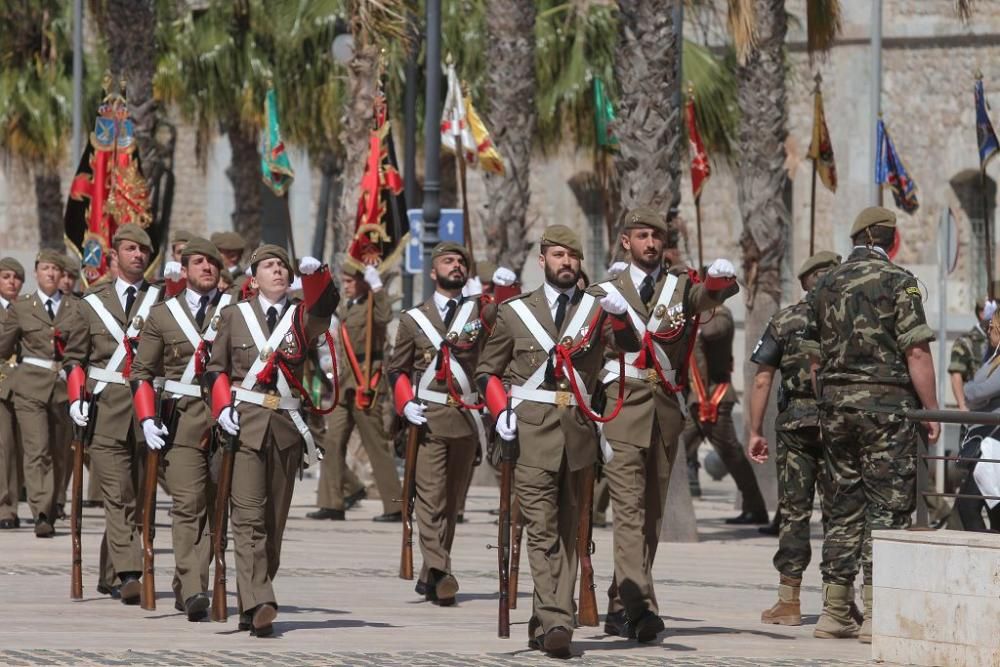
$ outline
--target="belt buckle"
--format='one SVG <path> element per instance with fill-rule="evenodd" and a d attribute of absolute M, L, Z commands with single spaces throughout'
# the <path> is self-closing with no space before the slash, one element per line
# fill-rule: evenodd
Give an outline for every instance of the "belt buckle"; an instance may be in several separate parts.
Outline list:
<path fill-rule="evenodd" d="M 459 402 L 449 393 L 447 396 L 446 403 L 448 407 L 459 408 L 460 406 Z"/>
<path fill-rule="evenodd" d="M 655 368 L 646 369 L 645 381 L 650 384 L 660 384 L 660 379 L 659 374 Z"/>
<path fill-rule="evenodd" d="M 267 394 L 264 398 L 262 405 L 264 407 L 271 410 L 278 410 L 280 403 L 280 396 L 275 394 Z"/>
<path fill-rule="evenodd" d="M 555 405 L 559 407 L 570 407 L 572 402 L 572 396 L 571 392 L 565 391 L 555 391 Z"/>

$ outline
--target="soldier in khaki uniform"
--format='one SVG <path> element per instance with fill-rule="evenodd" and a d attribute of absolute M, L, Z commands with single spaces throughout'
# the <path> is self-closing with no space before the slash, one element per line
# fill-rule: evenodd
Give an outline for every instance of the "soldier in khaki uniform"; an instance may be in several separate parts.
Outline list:
<path fill-rule="evenodd" d="M 41 250 L 35 260 L 36 292 L 22 296 L 13 306 L 0 331 L 0 358 L 8 358 L 17 351 L 19 362 L 13 378 L 14 404 L 24 455 L 24 467 L 29 506 L 35 519 L 35 534 L 39 537 L 51 537 L 54 533 L 53 523 L 58 514 L 57 495 L 66 473 L 66 452 L 69 434 L 66 399 L 66 383 L 59 374 L 63 370 L 64 356 L 74 331 L 80 331 L 79 301 L 75 297 L 62 294 L 58 289 L 62 268 L 59 254 L 50 250 Z"/>
<path fill-rule="evenodd" d="M 245 240 L 237 232 L 218 232 L 211 235 L 210 241 L 219 249 L 224 261 L 224 269 L 228 272 L 230 279 L 230 289 L 235 288 L 237 293 L 241 293 L 246 285 L 250 280 L 241 264 L 246 247 Z"/>
<path fill-rule="evenodd" d="M 0 360 L 0 529 L 12 529 L 20 527 L 20 521 L 17 515 L 18 496 L 23 483 L 19 463 L 22 459 L 22 453 L 15 415 L 13 388 L 13 377 L 16 366 L 16 355 L 10 354 Z M 11 315 L 11 310 L 23 285 L 25 274 L 23 266 L 15 258 L 5 257 L 0 260 L 0 329 Z"/>
<path fill-rule="evenodd" d="M 207 528 L 212 513 L 210 502 L 215 496 L 209 472 L 211 428 L 213 423 L 208 405 L 202 400 L 200 382 L 217 329 L 212 327 L 216 313 L 231 302 L 231 296 L 221 294 L 217 288 L 223 258 L 208 240 L 189 236 L 181 253 L 182 276 L 187 286 L 182 293 L 153 307 L 145 324 L 130 376 L 136 408 L 147 446 L 152 450 L 166 447 L 163 457 L 164 475 L 172 497 L 172 540 L 176 566 L 173 588 L 177 596 L 176 607 L 186 613 L 189 621 L 203 620 L 210 602 L 208 591 L 209 564 L 212 556 L 210 534 Z M 158 427 L 154 420 L 156 410 L 153 380 L 159 377 L 166 379 L 162 399 L 176 400 L 171 422 Z"/>
<path fill-rule="evenodd" d="M 378 522 L 394 522 L 402 520 L 398 502 L 402 494 L 388 435 L 385 431 L 379 394 L 384 394 L 387 385 L 382 374 L 382 353 L 385 343 L 385 331 L 392 317 L 391 303 L 384 289 L 378 270 L 373 266 L 366 267 L 349 257 L 345 262 L 341 284 L 344 300 L 339 306 L 337 314 L 340 324 L 339 336 L 345 355 L 338 360 L 340 397 L 338 405 L 328 420 L 327 446 L 321 469 L 321 476 L 318 489 L 318 511 L 308 514 L 308 518 L 344 520 L 344 490 L 347 443 L 356 425 L 371 466 L 383 507 L 383 514 L 373 518 Z M 371 374 L 367 387 L 363 387 L 366 364 L 366 324 L 369 298 L 372 302 Z"/>
<path fill-rule="evenodd" d="M 272 583 L 280 564 L 281 544 L 295 481 L 303 460 L 303 444 L 312 453 L 312 436 L 300 410 L 307 396 L 300 392 L 303 371 L 309 346 L 327 330 L 339 299 L 328 269 L 309 256 L 299 261 L 304 301 L 289 297 L 293 273 L 288 254 L 282 247 L 266 244 L 256 249 L 250 259 L 253 289 L 259 291 L 255 297 L 222 309 L 211 358 L 201 383 L 211 397 L 213 414 L 225 432 L 239 436 L 239 447 L 235 453 L 230 508 L 240 614 L 239 628 L 260 637 L 270 635 L 278 609 Z"/>
<path fill-rule="evenodd" d="M 637 639 L 642 642 L 652 641 L 664 627 L 654 591 L 652 573 L 672 466 L 677 453 L 678 439 L 684 426 L 683 386 L 690 341 L 698 314 L 712 309 L 737 292 L 734 267 L 727 260 L 718 260 L 710 266 L 705 283 L 693 281 L 685 268 L 663 267 L 662 258 L 668 235 L 666 221 L 655 210 L 642 207 L 627 214 L 621 241 L 630 262 L 615 278 L 598 286 L 606 292 L 620 294 L 628 304 L 628 315 L 643 338 L 643 350 L 625 356 L 627 399 L 618 417 L 604 426 L 603 433 L 615 455 L 604 466 L 614 510 L 615 577 L 609 592 L 609 607 L 604 627 L 607 633 Z M 606 416 L 613 410 L 620 372 L 617 354 L 608 354 L 601 376 L 607 398 Z"/>
<path fill-rule="evenodd" d="M 591 287 L 585 293 L 577 287 L 584 252 L 576 233 L 562 225 L 552 225 L 543 231 L 539 263 L 546 275 L 543 286 L 530 293 L 505 301 L 499 308 L 496 324 L 481 356 L 476 375 L 499 436 L 506 441 L 520 440 L 514 483 L 527 535 L 527 552 L 534 582 L 533 613 L 528 625 L 529 646 L 558 657 L 568 657 L 574 622 L 574 592 L 577 568 L 576 540 L 578 520 L 579 471 L 595 464 L 598 446 L 590 403 L 604 358 L 606 344 L 628 352 L 639 351 L 641 342 L 626 316 L 627 305 L 623 296 Z"/>
<path fill-rule="evenodd" d="M 417 458 L 415 478 L 416 490 L 415 513 L 423 562 L 416 589 L 427 600 L 445 607 L 454 604 L 459 585 L 452 572 L 451 553 L 457 514 L 480 442 L 482 425 L 478 412 L 464 408 L 480 402 L 471 380 L 492 313 L 481 313 L 479 299 L 463 299 L 462 290 L 468 279 L 470 259 L 464 246 L 441 242 L 433 250 L 430 278 L 436 285 L 432 298 L 402 314 L 388 370 L 397 412 L 414 426 L 423 429 L 423 437 Z M 448 366 L 452 370 L 450 379 L 446 374 Z"/>
<path fill-rule="evenodd" d="M 161 297 L 161 289 L 148 283 L 143 277 L 151 256 L 151 241 L 145 230 L 132 223 L 118 228 L 112 240 L 111 252 L 117 266 L 117 276 L 89 290 L 80 307 L 80 325 L 70 331 L 83 333 L 67 344 L 66 359 L 73 366 L 68 383 L 70 417 L 82 428 L 92 418 L 97 418 L 90 447 L 91 473 L 98 477 L 104 503 L 106 527 L 101 553 L 101 577 L 98 590 L 116 596 L 116 578 L 121 582 L 117 593 L 124 604 L 138 605 L 140 600 L 142 560 L 136 501 L 145 446 L 142 430 L 135 416 L 127 376 L 142 327 L 152 307 Z M 89 413 L 89 406 L 85 399 L 88 394 L 97 394 L 96 416 Z"/>

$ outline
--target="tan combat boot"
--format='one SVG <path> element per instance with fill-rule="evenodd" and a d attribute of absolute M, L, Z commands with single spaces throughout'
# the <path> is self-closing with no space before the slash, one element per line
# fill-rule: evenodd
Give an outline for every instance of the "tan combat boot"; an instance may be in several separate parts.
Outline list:
<path fill-rule="evenodd" d="M 873 585 L 863 585 L 863 598 L 865 606 L 864 616 L 858 638 L 860 642 L 868 644 L 872 643 L 872 626 L 873 604 Z"/>
<path fill-rule="evenodd" d="M 814 630 L 814 637 L 826 639 L 857 638 L 859 627 L 850 617 L 850 604 L 854 597 L 854 591 L 853 586 L 823 583 L 823 590 L 824 604 L 822 614 Z"/>
<path fill-rule="evenodd" d="M 770 608 L 761 612 L 761 622 L 767 624 L 774 624 L 794 626 L 801 625 L 800 592 L 801 580 L 781 575 L 778 590 L 778 601 Z"/>

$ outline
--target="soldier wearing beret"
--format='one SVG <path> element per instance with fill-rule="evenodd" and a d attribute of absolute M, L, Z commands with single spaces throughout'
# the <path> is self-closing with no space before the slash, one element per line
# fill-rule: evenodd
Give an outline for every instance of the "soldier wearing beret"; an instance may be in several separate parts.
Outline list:
<path fill-rule="evenodd" d="M 545 228 L 540 244 L 539 263 L 545 274 L 545 283 L 533 292 L 505 301 L 499 308 L 496 324 L 481 357 L 475 374 L 500 438 L 506 441 L 520 440 L 514 480 L 527 536 L 526 546 L 534 585 L 533 611 L 528 626 L 529 646 L 557 657 L 568 657 L 575 620 L 574 592 L 577 569 L 576 537 L 579 518 L 578 497 L 581 471 L 596 464 L 598 445 L 594 419 L 605 419 L 592 411 L 591 396 L 598 386 L 598 374 L 603 364 L 606 346 L 627 352 L 637 352 L 642 344 L 627 315 L 628 303 L 620 293 L 595 286 L 584 291 L 577 288 L 584 251 L 576 233 L 561 224 Z"/>
<path fill-rule="evenodd" d="M 12 529 L 20 526 L 17 510 L 19 492 L 23 485 L 21 472 L 22 450 L 16 424 L 13 392 L 14 372 L 17 366 L 16 355 L 10 354 L 0 359 L 0 529 Z M 13 307 L 20 293 L 25 277 L 24 267 L 13 257 L 5 257 L 0 260 L 0 330 L 11 316 Z"/>
<path fill-rule="evenodd" d="M 872 529 L 906 529 L 916 502 L 915 482 L 919 439 L 937 440 L 941 429 L 939 423 L 917 424 L 891 412 L 908 408 L 938 409 L 930 343 L 935 337 L 925 319 L 920 288 L 914 276 L 891 262 L 888 252 L 895 242 L 896 214 L 879 206 L 861 211 L 850 232 L 854 248 L 846 260 L 822 277 L 807 298 L 809 310 L 805 335 L 818 387 L 819 420 L 822 425 L 827 467 L 833 497 L 822 557 L 824 609 L 813 635 L 822 638 L 859 637 L 861 642 L 871 643 L 872 595 Z M 854 582 L 859 569 L 863 569 L 865 611 L 860 633 L 850 614 Z"/>
<path fill-rule="evenodd" d="M 112 239 L 111 257 L 117 269 L 116 277 L 91 288 L 83 299 L 80 308 L 81 322 L 71 330 L 76 336 L 67 344 L 66 359 L 70 367 L 68 383 L 69 413 L 74 422 L 83 428 L 90 419 L 97 419 L 90 448 L 91 473 L 98 477 L 104 502 L 106 527 L 101 553 L 101 579 L 97 590 L 119 597 L 124 604 L 138 605 L 140 600 L 142 560 L 136 513 L 139 477 L 145 446 L 143 431 L 135 416 L 128 379 L 140 334 L 153 306 L 162 296 L 162 289 L 147 282 L 143 277 L 150 261 L 152 244 L 147 232 L 137 224 L 126 224 L 117 229 Z M 89 396 L 96 396 L 96 414 L 90 414 Z"/>
<path fill-rule="evenodd" d="M 780 369 L 781 377 L 778 393 L 778 415 L 775 422 L 776 436 L 780 526 L 778 549 L 773 564 L 779 573 L 778 602 L 760 615 L 763 623 L 801 625 L 801 615 L 799 598 L 802 576 L 811 559 L 809 522 L 813 511 L 815 492 L 819 490 L 825 527 L 831 499 L 827 491 L 828 484 L 823 467 L 823 451 L 816 400 L 810 373 L 810 357 L 803 344 L 803 334 L 808 324 L 809 307 L 804 299 L 777 312 L 772 318 L 752 353 L 751 361 L 758 366 L 750 396 L 749 408 L 750 438 L 747 449 L 751 460 L 761 464 L 767 460 L 769 447 L 763 432 L 763 422 L 775 373 Z M 831 252 L 820 252 L 807 259 L 799 270 L 798 277 L 804 293 L 808 293 L 822 276 L 840 263 L 841 257 Z"/>
<path fill-rule="evenodd" d="M 328 269 L 313 257 L 302 257 L 298 268 L 302 278 L 303 300 L 290 296 L 294 271 L 286 250 L 267 243 L 257 248 L 250 257 L 251 285 L 258 293 L 252 298 L 222 309 L 210 362 L 202 378 L 202 389 L 211 397 L 212 413 L 223 431 L 240 439 L 234 458 L 231 500 L 231 524 L 238 582 L 239 628 L 259 637 L 271 635 L 278 608 L 272 582 L 278 570 L 282 539 L 297 475 L 305 452 L 311 464 L 315 458 L 315 444 L 302 411 L 313 407 L 301 384 L 309 347 L 327 331 L 339 300 Z"/>
<path fill-rule="evenodd" d="M 970 381 L 983 363 L 987 349 L 987 330 L 989 319 L 985 314 L 986 303 L 984 299 L 978 299 L 974 308 L 976 323 L 970 330 L 957 337 L 952 347 L 947 371 L 949 375 L 953 394 L 960 410 L 967 410 L 963 386 Z"/>
<path fill-rule="evenodd" d="M 209 564 L 212 556 L 210 534 L 207 528 L 212 513 L 210 504 L 214 491 L 209 472 L 211 429 L 213 423 L 208 405 L 202 400 L 200 382 L 218 330 L 217 313 L 231 301 L 231 295 L 221 293 L 217 287 L 223 258 L 208 240 L 189 236 L 181 253 L 180 263 L 186 288 L 183 292 L 153 306 L 145 323 L 130 376 L 136 412 L 147 447 L 152 450 L 164 450 L 162 458 L 166 483 L 172 497 L 172 540 L 176 567 L 173 585 L 178 610 L 185 612 L 189 621 L 203 620 L 210 602 L 208 588 Z M 154 378 L 165 378 L 163 398 L 175 401 L 170 421 L 158 426 L 154 418 L 157 414 L 153 384 Z"/>
<path fill-rule="evenodd" d="M 79 297 L 82 296 L 78 289 L 78 284 L 81 272 L 79 259 L 65 255 L 60 255 L 60 261 L 63 271 L 63 276 L 59 284 L 59 288 L 62 293 L 72 295 Z"/>
<path fill-rule="evenodd" d="M 245 241 L 241 235 L 235 232 L 217 232 L 212 235 L 210 240 L 219 250 L 223 257 L 225 269 L 231 278 L 231 288 L 235 288 L 239 292 L 243 291 L 250 278 L 241 264 L 246 246 Z"/>
<path fill-rule="evenodd" d="M 651 642 L 663 628 L 653 585 L 652 568 L 657 548 L 670 475 L 685 419 L 682 391 L 690 341 L 698 314 L 718 306 L 737 291 L 733 264 L 721 258 L 711 265 L 706 282 L 695 282 L 684 267 L 663 266 L 664 247 L 673 239 L 662 214 L 643 206 L 626 214 L 621 242 L 629 262 L 613 279 L 599 285 L 605 292 L 621 295 L 627 304 L 627 314 L 642 338 L 642 349 L 625 355 L 625 383 L 628 397 L 617 418 L 603 426 L 603 434 L 614 455 L 604 466 L 614 512 L 615 576 L 609 592 L 610 601 L 605 627 L 607 633 Z M 607 396 L 605 416 L 614 411 L 620 370 L 617 354 L 608 354 L 600 376 Z"/>
<path fill-rule="evenodd" d="M 171 260 L 177 262 L 181 262 L 184 248 L 189 241 L 194 237 L 189 231 L 181 229 L 174 232 L 171 236 L 170 244 L 171 252 Z"/>

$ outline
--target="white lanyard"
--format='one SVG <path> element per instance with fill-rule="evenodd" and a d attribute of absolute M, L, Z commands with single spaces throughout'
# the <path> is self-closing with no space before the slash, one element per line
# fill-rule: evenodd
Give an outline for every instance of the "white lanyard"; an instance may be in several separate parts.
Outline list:
<path fill-rule="evenodd" d="M 110 335 L 118 341 L 118 345 L 102 371 L 114 373 L 120 372 L 120 368 L 126 357 L 126 333 L 129 339 L 137 337 L 141 329 L 135 325 L 138 321 L 140 328 L 142 322 L 147 318 L 150 310 L 159 296 L 159 288 L 151 285 L 145 293 L 135 317 L 130 322 L 127 332 L 123 332 L 122 328 L 101 301 L 99 297 L 93 293 L 87 295 L 83 298 L 92 308 L 101 320 Z M 94 394 L 100 394 L 107 385 L 107 381 L 99 381 L 94 390 Z"/>
<path fill-rule="evenodd" d="M 418 386 L 418 399 L 421 392 L 427 393 L 434 374 L 432 369 L 436 368 L 442 345 L 444 340 L 424 313 L 418 307 L 406 311 L 422 331 L 436 351 L 428 366 L 428 371 L 423 373 Z M 447 333 L 448 337 L 457 337 L 469 320 L 476 303 L 471 300 L 464 303 L 457 313 Z M 472 393 L 471 384 L 467 375 L 460 363 L 450 364 L 452 373 L 464 396 L 468 397 Z"/>
<path fill-rule="evenodd" d="M 197 331 L 193 323 L 181 306 L 179 296 L 166 301 L 166 306 L 171 313 L 175 321 L 182 331 L 187 339 L 194 349 L 194 353 L 188 362 L 179 381 L 184 384 L 191 384 L 195 377 L 196 359 L 201 340 L 212 343 L 218 333 L 213 323 L 203 336 Z M 231 295 L 224 293 L 217 304 L 216 313 L 225 307 L 231 299 Z"/>

